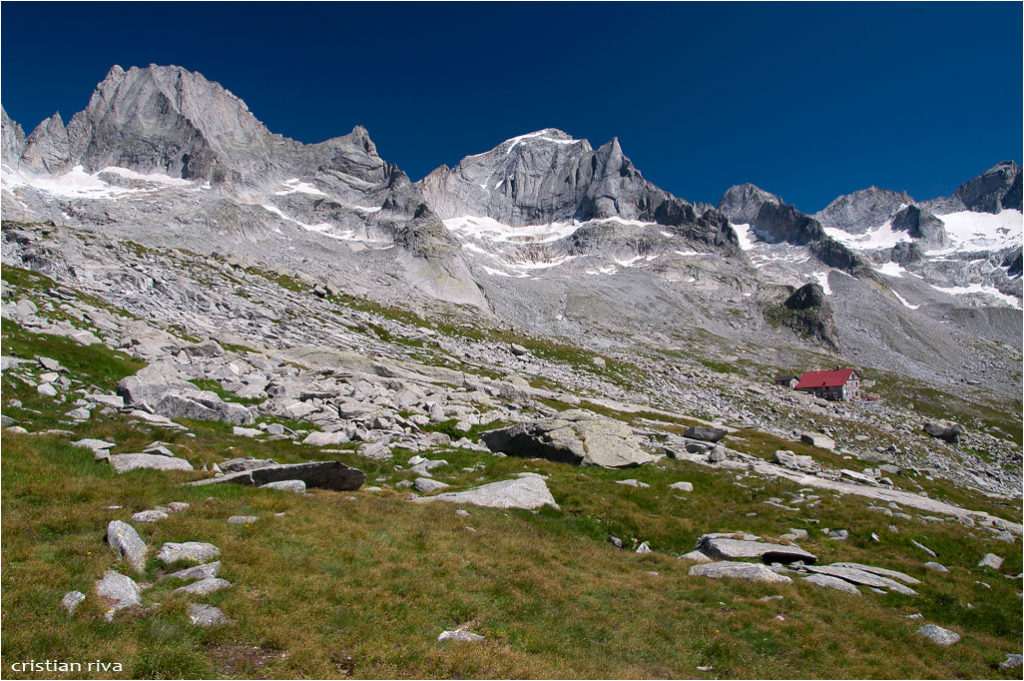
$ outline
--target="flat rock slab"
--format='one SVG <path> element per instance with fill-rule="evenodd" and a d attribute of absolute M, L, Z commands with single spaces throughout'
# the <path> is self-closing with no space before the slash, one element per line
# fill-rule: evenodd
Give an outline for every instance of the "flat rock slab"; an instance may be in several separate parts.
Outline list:
<path fill-rule="evenodd" d="M 808 565 L 804 569 L 809 572 L 827 575 L 843 579 L 854 584 L 877 588 L 888 589 L 906 595 L 917 595 L 914 590 L 896 581 L 880 575 L 854 568 L 831 565 L 815 566 Z"/>
<path fill-rule="evenodd" d="M 237 515 L 231 516 L 227 519 L 227 523 L 231 524 L 240 525 L 245 525 L 257 522 L 260 519 L 256 516 Z"/>
<path fill-rule="evenodd" d="M 999 570 L 1003 563 L 1003 558 L 993 553 L 987 553 L 978 563 L 978 567 L 988 567 L 994 570 Z"/>
<path fill-rule="evenodd" d="M 591 465 L 612 468 L 636 466 L 657 461 L 659 457 L 643 451 L 639 446 L 630 427 L 624 423 L 583 410 L 566 410 L 551 418 L 516 424 L 512 426 L 483 433 L 480 437 L 491 451 L 529 458 L 539 457 L 555 461 L 583 465 Z"/>
<path fill-rule="evenodd" d="M 835 450 L 835 442 L 829 437 L 823 433 L 809 432 L 805 432 L 801 434 L 801 442 L 820 448 L 830 450 Z"/>
<path fill-rule="evenodd" d="M 448 640 L 459 641 L 479 641 L 484 640 L 483 636 L 467 631 L 462 631 L 444 631 L 438 636 L 438 641 Z"/>
<path fill-rule="evenodd" d="M 280 480 L 282 481 L 273 482 L 262 485 L 259 488 L 272 489 L 294 493 L 304 493 L 307 488 L 306 483 L 302 480 Z"/>
<path fill-rule="evenodd" d="M 278 465 L 275 461 L 268 459 L 242 458 L 235 458 L 230 460 L 223 462 L 218 465 L 222 472 L 226 474 L 241 472 L 261 468 Z"/>
<path fill-rule="evenodd" d="M 821 587 L 834 589 L 857 595 L 861 595 L 857 587 L 853 584 L 845 580 L 825 574 L 813 574 L 804 578 L 804 581 Z"/>
<path fill-rule="evenodd" d="M 444 493 L 428 497 L 419 497 L 414 500 L 422 503 L 426 502 L 441 501 L 456 503 L 467 503 L 486 507 L 535 509 L 547 505 L 559 509 L 544 480 L 538 475 L 528 475 L 513 479 L 491 483 L 461 492 Z"/>
<path fill-rule="evenodd" d="M 206 595 L 233 586 L 229 581 L 215 577 L 208 577 L 195 582 L 189 585 L 177 588 L 171 593 L 177 595 Z"/>
<path fill-rule="evenodd" d="M 117 473 L 123 473 L 137 469 L 173 470 L 194 471 L 192 464 L 186 460 L 157 454 L 136 453 L 124 454 L 111 455 L 108 459 Z"/>
<path fill-rule="evenodd" d="M 672 489 L 685 492 L 693 492 L 693 484 L 689 482 L 684 481 L 680 481 L 668 485 L 669 489 Z"/>
<path fill-rule="evenodd" d="M 684 437 L 708 442 L 717 443 L 729 433 L 726 429 L 702 426 L 691 426 L 686 429 L 684 433 Z"/>
<path fill-rule="evenodd" d="M 215 561 L 177 571 L 169 574 L 162 575 L 159 579 L 163 579 L 174 578 L 184 580 L 201 580 L 217 576 L 221 565 L 221 561 Z"/>
<path fill-rule="evenodd" d="M 108 605 L 103 617 L 110 622 L 118 611 L 128 608 L 141 605 L 141 587 L 130 578 L 114 570 L 108 570 L 102 579 L 96 583 L 95 588 L 97 595 Z"/>
<path fill-rule="evenodd" d="M 128 562 L 136 572 L 142 572 L 145 568 L 146 557 L 148 548 L 135 529 L 126 523 L 115 519 L 108 524 L 106 540 L 113 551 L 120 557 Z"/>
<path fill-rule="evenodd" d="M 679 559 L 688 560 L 701 564 L 713 562 L 713 559 L 699 551 L 695 550 L 679 556 Z"/>
<path fill-rule="evenodd" d="M 204 627 L 210 627 L 234 623 L 224 615 L 223 611 L 214 606 L 206 604 L 190 604 L 188 608 L 188 615 L 190 623 L 194 626 Z"/>
<path fill-rule="evenodd" d="M 802 561 L 807 564 L 812 564 L 817 561 L 817 557 L 797 546 L 792 546 L 763 542 L 726 538 L 707 538 L 697 547 L 701 552 L 714 559 L 727 560 L 758 559 L 765 563 L 790 563 L 798 561 Z"/>
<path fill-rule="evenodd" d="M 339 461 L 322 461 L 293 464 L 281 464 L 244 471 L 189 483 L 193 486 L 202 486 L 221 483 L 230 483 L 251 486 L 259 486 L 287 480 L 302 480 L 307 487 L 341 491 L 356 490 L 364 484 L 366 477 L 363 471 L 350 467 Z"/>
<path fill-rule="evenodd" d="M 926 638 L 939 645 L 948 646 L 953 644 L 959 641 L 961 637 L 956 633 L 933 624 L 928 624 L 919 628 L 916 633 Z"/>
<path fill-rule="evenodd" d="M 220 549 L 213 544 L 202 542 L 190 542 L 178 543 L 168 542 L 163 545 L 157 555 L 158 559 L 165 564 L 171 564 L 181 561 L 186 561 L 198 563 L 205 563 L 212 560 L 220 555 Z"/>
<path fill-rule="evenodd" d="M 70 443 L 73 445 L 88 448 L 95 452 L 109 449 L 115 446 L 115 443 L 93 438 L 86 438 Z"/>
<path fill-rule="evenodd" d="M 690 568 L 688 575 L 693 576 L 699 576 L 713 578 L 725 578 L 759 582 L 792 583 L 791 579 L 787 576 L 778 574 L 762 564 L 740 562 L 721 561 L 696 565 Z"/>
<path fill-rule="evenodd" d="M 917 585 L 921 584 L 920 580 L 898 571 L 866 565 L 864 564 L 849 562 L 837 562 L 830 565 L 836 567 L 848 567 L 897 580 L 909 585 Z"/>

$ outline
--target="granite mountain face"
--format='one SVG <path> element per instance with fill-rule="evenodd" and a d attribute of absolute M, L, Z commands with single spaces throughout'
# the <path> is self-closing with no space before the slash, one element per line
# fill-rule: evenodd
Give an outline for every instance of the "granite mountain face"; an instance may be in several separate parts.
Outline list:
<path fill-rule="evenodd" d="M 305 144 L 271 133 L 235 95 L 199 74 L 171 66 L 123 69 L 114 66 L 69 123 L 56 113 L 27 135 L 3 112 L 3 203 L 5 220 L 64 224 L 150 245 L 226 254 L 246 264 L 301 275 L 358 296 L 466 317 L 467 323 L 497 324 L 621 351 L 697 352 L 732 362 L 746 357 L 777 366 L 790 365 L 795 352 L 829 352 L 845 363 L 874 366 L 947 386 L 982 380 L 1000 393 L 1019 393 L 1017 373 L 1021 343 L 1021 172 L 1017 163 L 1005 162 L 966 182 L 952 196 L 917 203 L 909 194 L 870 187 L 838 198 L 818 214 L 808 214 L 750 183 L 728 189 L 715 207 L 690 203 L 648 182 L 625 154 L 617 138 L 597 147 L 553 128 L 520 135 L 413 183 L 400 169 L 380 157 L 365 128 L 316 144 Z M 808 282 L 818 284 L 830 310 L 828 342 L 778 323 L 770 313 Z M 39 269 L 70 273 L 57 257 L 37 263 Z"/>

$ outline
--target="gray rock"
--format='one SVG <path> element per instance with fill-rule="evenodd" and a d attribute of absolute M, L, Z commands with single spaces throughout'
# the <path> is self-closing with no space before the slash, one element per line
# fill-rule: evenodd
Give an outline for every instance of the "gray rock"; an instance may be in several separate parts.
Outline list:
<path fill-rule="evenodd" d="M 68 616 L 73 615 L 78 606 L 85 600 L 86 595 L 78 591 L 70 591 L 65 594 L 61 600 L 61 604 L 67 612 Z"/>
<path fill-rule="evenodd" d="M 428 478 L 421 477 L 414 480 L 414 488 L 421 493 L 428 493 L 447 488 L 449 485 L 445 483 Z"/>
<path fill-rule="evenodd" d="M 785 545 L 737 539 L 714 537 L 702 537 L 702 541 L 698 543 L 697 549 L 713 559 L 726 560 L 758 559 L 765 563 L 791 563 L 799 560 L 811 565 L 817 561 L 817 557 L 795 545 Z"/>
<path fill-rule="evenodd" d="M 58 371 L 62 368 L 58 361 L 51 358 L 39 356 L 38 358 L 38 362 L 40 366 L 48 371 Z"/>
<path fill-rule="evenodd" d="M 837 562 L 830 564 L 835 567 L 848 567 L 897 580 L 909 585 L 919 585 L 921 581 L 906 574 L 898 571 L 858 563 L 848 562 Z"/>
<path fill-rule="evenodd" d="M 924 424 L 923 429 L 926 433 L 936 438 L 952 443 L 958 442 L 962 429 L 958 424 L 954 424 L 928 421 Z"/>
<path fill-rule="evenodd" d="M 234 435 L 254 438 L 263 434 L 263 432 L 257 428 L 250 428 L 239 426 L 235 426 L 231 429 Z"/>
<path fill-rule="evenodd" d="M 669 489 L 672 489 L 685 492 L 693 492 L 693 484 L 689 482 L 684 481 L 680 481 L 668 485 Z"/>
<path fill-rule="evenodd" d="M 114 552 L 121 558 L 127 561 L 137 573 L 145 570 L 146 556 L 149 549 L 133 527 L 121 521 L 115 520 L 109 523 L 106 536 L 106 541 Z"/>
<path fill-rule="evenodd" d="M 484 640 L 483 636 L 468 631 L 458 630 L 452 631 L 444 631 L 438 636 L 438 641 L 448 640 L 459 641 L 479 641 Z"/>
<path fill-rule="evenodd" d="M 228 624 L 233 624 L 233 622 L 225 616 L 222 610 L 214 606 L 206 604 L 190 604 L 188 608 L 188 614 L 189 620 L 192 625 L 206 628 L 216 626 Z"/>
<path fill-rule="evenodd" d="M 862 595 L 855 585 L 845 580 L 833 576 L 822 574 L 813 574 L 804 578 L 804 581 L 822 587 L 839 590 L 858 595 Z"/>
<path fill-rule="evenodd" d="M 530 458 L 538 457 L 568 463 L 606 467 L 629 467 L 657 461 L 657 457 L 640 449 L 629 427 L 624 423 L 581 410 L 567 410 L 549 419 L 517 424 L 513 426 L 483 433 L 480 437 L 492 451 Z"/>
<path fill-rule="evenodd" d="M 233 586 L 229 581 L 215 577 L 208 577 L 195 582 L 186 586 L 180 587 L 174 590 L 171 594 L 178 595 L 206 595 Z"/>
<path fill-rule="evenodd" d="M 36 387 L 38 394 L 48 397 L 56 397 L 58 393 L 54 386 L 49 383 L 43 383 Z"/>
<path fill-rule="evenodd" d="M 690 568 L 688 574 L 692 576 L 699 576 L 713 578 L 723 578 L 738 579 L 747 581 L 762 582 L 790 583 L 792 581 L 788 576 L 778 574 L 765 565 L 753 563 L 722 561 L 695 565 Z"/>
<path fill-rule="evenodd" d="M 791 451 L 787 450 L 777 450 L 772 458 L 774 462 L 789 469 L 807 472 L 816 472 L 821 470 L 821 466 L 810 455 L 797 455 Z"/>
<path fill-rule="evenodd" d="M 235 458 L 218 464 L 221 471 L 226 474 L 246 471 L 269 466 L 277 465 L 276 462 L 270 459 L 240 458 Z"/>
<path fill-rule="evenodd" d="M 987 553 L 978 563 L 978 567 L 988 567 L 994 570 L 998 571 L 1001 567 L 1003 563 L 1003 558 L 992 553 Z"/>
<path fill-rule="evenodd" d="M 679 559 L 687 560 L 699 563 L 708 563 L 713 562 L 713 559 L 709 557 L 705 554 L 697 550 L 694 550 L 687 553 L 680 555 Z"/>
<path fill-rule="evenodd" d="M 641 554 L 648 553 L 652 553 L 653 551 L 646 540 L 639 545 L 635 551 L 635 553 Z"/>
<path fill-rule="evenodd" d="M 726 429 L 701 426 L 691 426 L 686 429 L 684 433 L 684 437 L 708 442 L 716 443 L 725 437 L 728 433 Z"/>
<path fill-rule="evenodd" d="M 150 469 L 166 471 L 180 470 L 185 471 L 192 471 L 193 467 L 187 460 L 183 459 L 154 454 L 135 453 L 119 454 L 109 456 L 109 460 L 117 473 L 123 473 L 138 469 Z"/>
<path fill-rule="evenodd" d="M 1012 669 L 1020 667 L 1024 664 L 1024 657 L 1020 654 L 1008 653 L 1005 660 L 1000 665 L 1000 669 Z"/>
<path fill-rule="evenodd" d="M 258 486 L 261 488 L 272 489 L 300 494 L 306 492 L 306 483 L 302 480 L 282 480 L 265 484 Z"/>
<path fill-rule="evenodd" d="M 109 449 L 115 446 L 115 443 L 92 438 L 85 438 L 71 443 L 75 446 L 85 447 L 95 452 Z"/>
<path fill-rule="evenodd" d="M 843 541 L 849 537 L 849 532 L 844 529 L 838 529 L 834 530 L 830 530 L 827 536 L 831 539 Z"/>
<path fill-rule="evenodd" d="M 170 511 L 175 513 L 182 512 L 190 508 L 190 504 L 185 502 L 171 502 L 166 505 Z"/>
<path fill-rule="evenodd" d="M 88 420 L 91 416 L 90 411 L 84 408 L 77 408 L 67 412 L 66 416 L 74 420 Z"/>
<path fill-rule="evenodd" d="M 107 606 L 104 615 L 106 621 L 111 621 L 118 611 L 128 608 L 141 605 L 141 588 L 131 578 L 113 570 L 108 570 L 101 579 L 96 583 L 95 588 L 97 594 Z"/>
<path fill-rule="evenodd" d="M 906 595 L 917 595 L 914 590 L 896 581 L 880 575 L 854 568 L 831 565 L 814 566 L 808 565 L 801 569 L 809 572 L 836 577 L 855 584 L 882 589 L 888 589 Z"/>
<path fill-rule="evenodd" d="M 929 548 L 919 543 L 915 540 L 911 540 L 911 543 L 918 548 L 922 550 L 932 557 L 937 557 L 935 552 Z"/>
<path fill-rule="evenodd" d="M 835 442 L 829 437 L 821 433 L 811 432 L 805 432 L 801 434 L 801 442 L 820 448 L 835 451 Z"/>
<path fill-rule="evenodd" d="M 171 573 L 165 574 L 159 577 L 160 580 L 171 578 L 186 580 L 199 580 L 217 576 L 221 565 L 220 561 L 207 563 L 187 568 Z"/>
<path fill-rule="evenodd" d="M 649 484 L 639 481 L 635 479 L 627 479 L 623 480 L 619 480 L 614 482 L 617 484 L 639 488 L 648 488 L 651 486 Z"/>
<path fill-rule="evenodd" d="M 927 624 L 919 628 L 915 633 L 926 638 L 937 644 L 944 646 L 948 646 L 957 643 L 960 639 L 960 635 L 956 633 L 933 624 Z"/>
<path fill-rule="evenodd" d="M 329 433 L 325 432 L 315 431 L 310 433 L 306 437 L 301 443 L 313 446 L 331 446 L 346 443 L 351 440 L 344 431 L 338 431 Z"/>
<path fill-rule="evenodd" d="M 416 498 L 414 501 L 422 503 L 440 501 L 455 503 L 467 503 L 485 507 L 534 509 L 547 505 L 559 509 L 545 482 L 540 476 L 531 475 L 487 484 L 462 492 L 441 493 L 433 496 Z"/>
<path fill-rule="evenodd" d="M 931 570 L 942 573 L 948 573 L 949 571 L 946 567 L 939 563 L 932 561 L 924 563 L 924 567 Z"/>
<path fill-rule="evenodd" d="M 150 523 L 159 521 L 167 518 L 169 513 L 158 510 L 145 510 L 132 515 L 131 519 L 133 522 Z"/>
<path fill-rule="evenodd" d="M 163 545 L 157 555 L 158 559 L 166 565 L 184 561 L 198 563 L 205 563 L 212 560 L 220 555 L 220 549 L 213 544 L 202 542 L 188 542 L 180 543 L 168 542 Z"/>
<path fill-rule="evenodd" d="M 257 522 L 259 518 L 257 516 L 239 515 L 230 516 L 227 520 L 227 523 L 232 524 L 241 525 L 245 525 Z"/>
<path fill-rule="evenodd" d="M 261 486 L 268 483 L 293 480 L 301 480 L 309 487 L 341 491 L 358 489 L 365 481 L 365 473 L 358 469 L 349 467 L 340 461 L 322 461 L 293 464 L 281 464 L 254 469 L 189 483 L 194 486 L 202 486 L 221 483 L 230 483 L 251 486 Z"/>

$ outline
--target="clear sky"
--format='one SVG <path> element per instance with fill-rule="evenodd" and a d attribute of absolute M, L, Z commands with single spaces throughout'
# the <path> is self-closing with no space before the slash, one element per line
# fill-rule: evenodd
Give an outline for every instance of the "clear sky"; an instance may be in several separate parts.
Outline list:
<path fill-rule="evenodd" d="M 554 126 L 597 146 L 617 135 L 626 154 L 649 180 L 682 198 L 715 203 L 730 185 L 751 181 L 812 213 L 836 196 L 871 185 L 906 191 L 919 200 L 950 194 L 959 184 L 1001 160 L 1022 160 L 1022 3 L 505 3 L 472 4 L 244 3 L 4 3 L 0 9 L 0 100 L 10 116 L 28 131 L 57 109 L 66 119 L 85 106 L 93 88 L 113 65 L 177 64 L 204 74 L 237 94 L 272 131 L 310 143 L 347 133 L 356 123 L 367 127 L 382 157 L 419 179 L 433 168 L 488 149 L 512 136 Z"/>

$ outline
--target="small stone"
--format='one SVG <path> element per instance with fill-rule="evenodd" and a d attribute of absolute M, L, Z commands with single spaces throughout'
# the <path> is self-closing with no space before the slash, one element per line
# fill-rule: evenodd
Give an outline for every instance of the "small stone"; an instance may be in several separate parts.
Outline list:
<path fill-rule="evenodd" d="M 238 426 L 234 426 L 232 430 L 233 435 L 254 438 L 264 433 L 259 428 L 250 428 Z"/>
<path fill-rule="evenodd" d="M 713 559 L 709 557 L 705 554 L 697 550 L 694 550 L 687 553 L 680 555 L 678 559 L 689 560 L 700 564 L 713 562 Z"/>
<path fill-rule="evenodd" d="M 158 510 L 145 510 L 134 514 L 131 518 L 132 522 L 150 523 L 159 521 L 168 518 L 168 513 Z"/>
<path fill-rule="evenodd" d="M 924 563 L 924 567 L 928 569 L 936 571 L 942 573 L 948 573 L 949 571 L 946 567 L 939 563 L 932 561 Z"/>
<path fill-rule="evenodd" d="M 205 604 L 190 604 L 188 610 L 188 615 L 190 623 L 194 626 L 209 627 L 234 623 L 228 619 L 220 609 L 214 606 Z"/>
<path fill-rule="evenodd" d="M 813 574 L 803 579 L 807 582 L 822 587 L 834 589 L 857 595 L 862 595 L 855 585 L 843 579 L 823 574 Z"/>
<path fill-rule="evenodd" d="M 190 504 L 185 502 L 170 502 L 168 505 L 168 509 L 172 512 L 182 512 L 190 508 Z"/>
<path fill-rule="evenodd" d="M 680 481 L 670 484 L 668 487 L 671 489 L 677 490 L 685 492 L 693 492 L 693 484 L 689 482 L 684 481 Z"/>
<path fill-rule="evenodd" d="M 927 638 L 937 644 L 947 646 L 954 644 L 960 640 L 960 635 L 956 633 L 933 624 L 928 624 L 919 628 L 916 633 Z"/>
<path fill-rule="evenodd" d="M 39 357 L 38 362 L 40 366 L 48 371 L 54 372 L 59 371 L 61 367 L 60 363 L 56 360 L 46 357 Z"/>
<path fill-rule="evenodd" d="M 88 409 L 82 408 L 77 408 L 67 412 L 66 416 L 74 420 L 87 420 L 91 417 L 91 413 Z"/>
<path fill-rule="evenodd" d="M 234 515 L 236 516 L 231 516 L 227 519 L 227 523 L 231 524 L 240 525 L 245 525 L 257 522 L 258 518 L 257 516 L 239 515 Z"/>
<path fill-rule="evenodd" d="M 232 585 L 229 581 L 219 578 L 213 577 L 209 577 L 200 580 L 192 584 L 175 589 L 171 594 L 202 595 L 207 595 L 222 589 L 231 587 Z"/>
<path fill-rule="evenodd" d="M 616 547 L 616 548 L 623 549 L 624 547 L 623 541 L 619 538 L 612 535 L 608 535 L 606 539 L 608 543 L 610 543 Z"/>
<path fill-rule="evenodd" d="M 73 615 L 78 606 L 85 600 L 86 596 L 82 593 L 78 591 L 70 591 L 64 595 L 61 601 L 61 605 L 66 609 L 68 616 Z"/>
<path fill-rule="evenodd" d="M 49 383 L 44 383 L 36 387 L 38 394 L 48 397 L 56 397 L 57 393 L 56 389 Z"/>
<path fill-rule="evenodd" d="M 463 509 L 457 509 L 455 512 L 457 516 L 469 517 L 470 513 L 467 511 Z"/>
<path fill-rule="evenodd" d="M 1006 655 L 1006 659 L 1000 664 L 1000 669 L 1011 669 L 1021 667 L 1024 662 L 1024 657 L 1020 654 L 1010 653 Z"/>
<path fill-rule="evenodd" d="M 628 479 L 624 480 L 615 481 L 617 484 L 629 486 L 637 488 L 648 488 L 650 485 L 646 483 L 639 481 L 635 479 Z"/>
<path fill-rule="evenodd" d="M 484 640 L 483 636 L 468 631 L 457 630 L 453 631 L 444 631 L 438 636 L 438 641 L 448 640 L 459 641 L 479 641 Z"/>
<path fill-rule="evenodd" d="M 835 530 L 831 530 L 828 534 L 830 539 L 843 541 L 847 539 L 849 535 L 848 531 L 844 529 L 837 529 Z"/>
<path fill-rule="evenodd" d="M 637 548 L 635 552 L 639 554 L 652 553 L 652 550 L 649 545 L 647 541 L 643 541 Z"/>
<path fill-rule="evenodd" d="M 1004 559 L 993 553 L 987 553 L 978 563 L 978 567 L 988 567 L 998 571 L 1001 567 Z"/>

